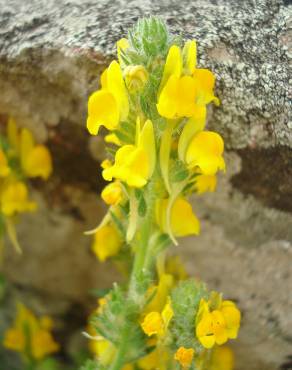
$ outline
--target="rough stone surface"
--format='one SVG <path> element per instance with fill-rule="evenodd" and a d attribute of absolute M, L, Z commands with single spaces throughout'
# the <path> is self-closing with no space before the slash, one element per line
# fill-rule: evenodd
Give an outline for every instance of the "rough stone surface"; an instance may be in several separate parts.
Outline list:
<path fill-rule="evenodd" d="M 55 169 L 53 178 L 46 186 L 34 181 L 35 194 L 40 203 L 40 214 L 27 216 L 19 225 L 19 234 L 25 253 L 21 259 L 10 250 L 6 250 L 4 271 L 24 299 L 34 297 L 34 308 L 39 312 L 46 311 L 60 317 L 66 313 L 70 319 L 86 298 L 88 289 L 110 283 L 115 277 L 106 275 L 107 266 L 98 265 L 89 250 L 90 240 L 82 236 L 82 231 L 95 225 L 104 210 L 99 204 L 95 194 L 101 184 L 97 162 L 103 157 L 104 148 L 96 137 L 89 140 L 84 128 L 87 97 L 97 86 L 100 71 L 113 56 L 115 43 L 139 17 L 154 14 L 164 18 L 173 32 L 182 32 L 186 37 L 198 39 L 199 65 L 211 68 L 217 76 L 216 92 L 223 104 L 210 112 L 209 126 L 222 134 L 229 152 L 227 177 L 221 179 L 217 193 L 194 200 L 194 207 L 202 220 L 202 236 L 188 240 L 180 247 L 190 271 L 238 301 L 243 311 L 243 330 L 235 348 L 238 357 L 236 370 L 277 370 L 291 353 L 292 334 L 291 269 L 292 232 L 291 173 L 292 163 L 291 69 L 292 9 L 290 1 L 285 0 L 180 0 L 147 1 L 66 0 L 0 0 L 0 121 L 4 121 L 8 115 L 13 115 L 19 124 L 30 127 L 41 142 L 48 139 L 54 157 Z"/>

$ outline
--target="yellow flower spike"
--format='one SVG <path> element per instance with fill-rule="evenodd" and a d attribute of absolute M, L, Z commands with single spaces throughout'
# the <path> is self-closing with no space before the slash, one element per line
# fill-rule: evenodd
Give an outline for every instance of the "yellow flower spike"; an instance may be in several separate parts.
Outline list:
<path fill-rule="evenodd" d="M 122 199 L 123 195 L 121 184 L 117 181 L 116 181 L 109 184 L 105 187 L 101 193 L 101 197 L 107 205 L 115 205 L 119 204 Z"/>
<path fill-rule="evenodd" d="M 189 75 L 193 74 L 196 67 L 197 61 L 197 50 L 196 41 L 194 40 L 188 40 L 185 44 L 184 46 L 182 55 L 183 55 L 184 72 Z"/>
<path fill-rule="evenodd" d="M 7 177 L 10 173 L 10 169 L 8 165 L 7 159 L 3 151 L 0 148 L 0 178 L 3 177 L 1 178 Z"/>
<path fill-rule="evenodd" d="M 97 135 L 101 125 L 105 126 L 108 130 L 113 130 L 118 127 L 120 120 L 124 120 L 127 118 L 129 111 L 129 105 L 127 93 L 120 66 L 116 61 L 113 61 L 102 75 L 101 80 L 102 89 L 95 92 L 91 95 L 88 101 L 88 110 L 87 127 L 90 134 Z"/>
<path fill-rule="evenodd" d="M 21 165 L 24 172 L 28 177 L 41 177 L 46 180 L 48 179 L 52 172 L 52 160 L 51 155 L 48 149 L 43 145 L 35 145 L 35 143 L 31 132 L 26 129 L 22 129 L 20 137 L 20 147 Z"/>
<path fill-rule="evenodd" d="M 25 184 L 21 182 L 9 182 L 2 190 L 0 196 L 0 204 L 2 213 L 6 216 L 11 216 L 16 213 L 23 212 L 30 212 L 36 210 L 36 203 L 28 200 L 28 190 Z"/>
<path fill-rule="evenodd" d="M 182 57 L 180 48 L 176 45 L 172 45 L 169 50 L 168 53 L 165 64 L 162 78 L 159 89 L 159 95 L 162 90 L 170 77 L 172 75 L 178 78 L 181 76 L 182 70 Z"/>
<path fill-rule="evenodd" d="M 171 228 L 173 235 L 179 237 L 191 235 L 198 235 L 200 230 L 200 226 L 199 221 L 193 212 L 190 203 L 185 199 L 179 196 L 174 202 L 171 211 L 170 222 Z M 166 213 L 168 205 L 169 199 L 158 200 L 156 207 L 156 214 L 157 222 L 160 227 L 162 231 L 166 232 L 166 224 L 167 222 L 166 217 Z"/>
<path fill-rule="evenodd" d="M 187 149 L 185 159 L 186 162 L 189 167 L 192 168 L 198 167 L 204 175 L 214 175 L 219 170 L 225 170 L 225 163 L 222 155 L 224 150 L 224 143 L 222 137 L 218 134 L 214 132 L 208 131 L 200 132 L 193 137 Z"/>
<path fill-rule="evenodd" d="M 121 38 L 123 39 L 118 40 L 116 44 L 117 48 L 117 52 L 118 60 L 121 66 L 123 66 L 124 65 L 121 54 L 122 52 L 122 50 L 126 50 L 130 46 L 129 41 L 125 38 Z"/>
<path fill-rule="evenodd" d="M 146 335 L 151 336 L 155 334 L 158 335 L 162 335 L 164 332 L 164 325 L 162 317 L 160 313 L 155 311 L 153 311 L 146 315 L 142 323 L 141 322 L 141 326 L 143 330 Z"/>
<path fill-rule="evenodd" d="M 205 106 L 197 106 L 196 109 L 195 113 L 186 123 L 179 138 L 178 145 L 178 155 L 180 160 L 184 162 L 186 151 L 192 139 L 197 133 L 202 131 L 205 127 L 206 123 L 206 117 L 207 111 Z"/>
<path fill-rule="evenodd" d="M 115 161 L 114 165 L 103 170 L 103 176 L 105 180 L 110 181 L 114 178 L 116 178 L 126 183 L 131 187 L 139 188 L 145 186 L 152 175 L 155 167 L 156 153 L 153 126 L 151 121 L 147 120 L 142 129 L 140 134 L 137 135 L 137 145 L 125 145 L 118 149 L 115 156 Z M 137 120 L 137 128 L 139 128 L 139 120 Z"/>
<path fill-rule="evenodd" d="M 120 140 L 119 139 L 116 134 L 112 133 L 107 135 L 106 135 L 104 139 L 106 143 L 110 143 L 114 144 L 118 146 L 121 146 L 122 145 Z"/>
<path fill-rule="evenodd" d="M 213 101 L 217 105 L 221 104 L 218 98 L 214 96 L 214 92 L 215 78 L 214 74 L 211 71 L 207 69 L 195 69 L 193 73 L 193 77 L 197 87 L 197 90 L 198 94 L 196 99 L 196 103 L 199 105 L 205 105 Z"/>
<path fill-rule="evenodd" d="M 92 249 L 95 254 L 100 261 L 103 262 L 109 258 L 114 256 L 118 254 L 122 246 L 122 242 L 119 234 L 115 227 L 109 224 L 101 227 L 97 230 L 94 236 L 94 241 L 92 245 Z"/>
<path fill-rule="evenodd" d="M 196 111 L 196 107 L 195 100 L 197 92 L 197 86 L 195 81 L 192 77 L 188 76 L 184 76 L 180 78 L 175 76 L 176 75 L 171 75 L 167 82 L 162 90 L 158 100 L 157 109 L 160 115 L 164 117 L 169 119 L 173 119 L 181 117 L 190 117 L 194 115 Z"/>
<path fill-rule="evenodd" d="M 130 92 L 135 92 L 139 91 L 143 89 L 148 80 L 148 73 L 144 66 L 140 65 L 137 65 L 133 66 L 127 66 L 124 71 L 125 80 L 126 84 L 127 87 Z"/>
<path fill-rule="evenodd" d="M 216 188 L 217 180 L 216 176 L 214 175 L 203 175 L 201 174 L 197 176 L 195 180 L 195 186 L 196 192 L 197 194 L 201 194 L 207 192 L 214 192 Z"/>
<path fill-rule="evenodd" d="M 180 347 L 176 352 L 174 356 L 174 359 L 179 362 L 181 366 L 185 369 L 189 368 L 192 362 L 194 355 L 195 352 L 193 348 L 190 348 L 188 349 L 184 347 Z"/>

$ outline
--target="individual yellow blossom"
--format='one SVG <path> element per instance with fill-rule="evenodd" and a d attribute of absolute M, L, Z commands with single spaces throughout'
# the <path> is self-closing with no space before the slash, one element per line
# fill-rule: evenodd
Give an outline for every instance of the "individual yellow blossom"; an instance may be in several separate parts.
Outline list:
<path fill-rule="evenodd" d="M 113 61 L 101 76 L 101 89 L 93 93 L 90 97 L 88 103 L 88 112 L 87 127 L 90 134 L 97 135 L 101 125 L 105 126 L 108 130 L 113 130 L 117 128 L 120 122 L 127 118 L 129 110 L 129 104 L 128 97 L 120 66 L 116 61 Z"/>
<path fill-rule="evenodd" d="M 127 66 L 124 71 L 125 80 L 126 84 L 127 87 L 130 92 L 135 92 L 143 89 L 148 80 L 148 73 L 144 66 L 140 65 L 136 65 L 134 66 Z"/>
<path fill-rule="evenodd" d="M 29 177 L 41 177 L 46 181 L 52 172 L 52 160 L 51 155 L 48 149 L 43 145 L 36 145 L 33 137 L 30 131 L 24 128 L 21 131 L 20 147 L 21 163 L 22 168 L 25 174 Z"/>
<path fill-rule="evenodd" d="M 37 319 L 31 311 L 27 309 L 24 305 L 18 303 L 17 310 L 17 315 L 13 327 L 9 329 L 5 332 L 3 344 L 8 349 L 19 352 L 26 356 L 31 355 L 35 360 L 40 360 L 46 356 L 59 350 L 59 345 L 54 340 L 50 332 L 50 328 L 48 328 L 48 318 Z"/>
<path fill-rule="evenodd" d="M 141 324 L 141 326 L 144 332 L 149 336 L 151 336 L 155 334 L 159 336 L 161 336 L 165 335 L 166 331 L 167 328 L 173 316 L 173 312 L 170 299 L 169 298 L 161 313 L 156 311 L 153 311 L 147 314 Z"/>
<path fill-rule="evenodd" d="M 101 194 L 101 198 L 103 199 L 106 204 L 111 205 L 117 205 L 122 199 L 123 195 L 121 185 L 118 181 L 115 181 L 105 186 Z"/>
<path fill-rule="evenodd" d="M 211 71 L 204 69 L 196 69 L 196 42 L 193 40 L 186 43 L 183 50 L 183 56 L 179 47 L 174 44 L 170 49 L 166 61 L 158 95 L 157 109 L 160 115 L 169 119 L 173 119 L 183 117 L 191 117 L 196 114 L 197 107 L 205 105 L 213 101 L 219 105 L 219 100 L 214 95 L 213 91 L 215 82 L 215 78 Z"/>
<path fill-rule="evenodd" d="M 115 156 L 115 161 L 114 165 L 108 168 L 104 169 L 103 174 L 104 180 L 111 181 L 113 177 L 126 183 L 131 187 L 135 187 L 139 188 L 145 185 L 152 175 L 155 167 L 156 152 L 155 151 L 155 140 L 154 136 L 153 125 L 150 119 L 146 121 L 140 134 L 139 129 L 140 122 L 138 118 L 137 123 L 137 129 L 138 133 L 137 137 L 137 141 L 135 145 L 125 145 L 118 149 Z"/>
<path fill-rule="evenodd" d="M 185 157 L 185 161 L 190 168 L 199 168 L 203 175 L 213 175 L 219 170 L 225 170 L 225 162 L 223 157 L 224 145 L 223 140 L 220 135 L 214 132 L 208 131 L 202 131 L 195 135 L 192 139 L 187 149 Z"/>
<path fill-rule="evenodd" d="M 200 174 L 196 177 L 194 186 L 196 190 L 197 195 L 198 194 L 201 194 L 207 192 L 214 192 L 216 187 L 217 181 L 216 176 L 214 175 L 204 175 Z"/>
<path fill-rule="evenodd" d="M 172 275 L 176 281 L 179 281 L 184 280 L 188 278 L 188 274 L 181 260 L 180 256 L 171 256 L 167 258 L 165 265 L 165 272 L 168 274 Z"/>
<path fill-rule="evenodd" d="M 9 168 L 7 159 L 5 154 L 0 148 L 0 178 L 6 177 L 8 176 L 10 172 L 10 168 Z"/>
<path fill-rule="evenodd" d="M 153 335 L 154 334 L 162 335 L 164 331 L 164 325 L 162 317 L 160 313 L 155 311 L 148 313 L 142 322 L 141 326 L 144 332 L 149 336 Z"/>
<path fill-rule="evenodd" d="M 180 237 L 190 235 L 198 235 L 200 230 L 200 226 L 199 221 L 195 215 L 192 210 L 191 204 L 187 200 L 182 197 L 178 197 L 175 201 L 172 207 L 171 211 L 170 222 L 172 231 L 174 236 Z M 156 220 L 162 231 L 166 232 L 167 214 L 166 216 L 169 199 L 163 199 L 156 202 Z"/>
<path fill-rule="evenodd" d="M 227 342 L 228 339 L 235 339 L 237 336 L 240 324 L 240 319 L 241 315 L 240 312 L 234 303 L 230 301 L 222 301 L 216 309 L 210 309 L 210 304 L 203 299 L 201 300 L 196 321 L 196 336 L 205 348 L 212 348 L 216 344 L 221 345 Z"/>
<path fill-rule="evenodd" d="M 187 369 L 191 365 L 194 355 L 195 352 L 193 348 L 188 348 L 188 349 L 184 347 L 180 347 L 176 352 L 174 356 L 174 359 L 178 361 L 183 368 L 183 369 Z"/>
<path fill-rule="evenodd" d="M 7 216 L 11 216 L 17 213 L 22 212 L 28 212 L 36 210 L 36 203 L 29 200 L 28 197 L 28 190 L 25 184 L 21 182 L 17 181 L 12 181 L 3 186 L 0 195 L 0 204 L 2 213 Z"/>
<path fill-rule="evenodd" d="M 120 236 L 117 230 L 114 226 L 108 224 L 101 227 L 95 232 L 93 246 L 92 244 L 92 249 L 95 254 L 100 261 L 103 262 L 110 257 L 117 255 L 120 250 L 122 243 Z"/>
<path fill-rule="evenodd" d="M 32 134 L 27 128 L 23 128 L 19 131 L 16 124 L 15 120 L 11 117 L 8 122 L 7 132 L 9 144 L 11 145 L 11 154 L 18 156 L 20 160 L 21 167 L 24 173 L 28 177 L 41 177 L 46 181 L 52 172 L 52 158 L 50 153 L 46 146 L 40 144 L 36 144 Z"/>

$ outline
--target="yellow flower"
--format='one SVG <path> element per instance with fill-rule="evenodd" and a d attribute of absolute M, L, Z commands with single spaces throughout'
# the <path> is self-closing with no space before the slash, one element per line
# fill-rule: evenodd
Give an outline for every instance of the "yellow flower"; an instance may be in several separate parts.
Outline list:
<path fill-rule="evenodd" d="M 101 89 L 93 93 L 90 97 L 88 103 L 88 112 L 87 127 L 91 135 L 97 135 L 101 125 L 105 126 L 108 130 L 113 130 L 118 127 L 119 122 L 124 120 L 128 117 L 129 107 L 128 97 L 120 66 L 116 61 L 113 61 L 101 76 Z"/>
<path fill-rule="evenodd" d="M 148 73 L 144 66 L 140 65 L 137 65 L 133 66 L 127 66 L 124 71 L 124 73 L 126 85 L 129 91 L 134 92 L 141 90 L 142 90 L 147 82 L 148 78 Z"/>
<path fill-rule="evenodd" d="M 204 175 L 200 174 L 196 177 L 195 182 L 195 187 L 197 194 L 201 194 L 207 192 L 214 192 L 216 187 L 217 181 L 217 180 L 215 175 Z"/>
<path fill-rule="evenodd" d="M 240 319 L 241 315 L 240 312 L 234 303 L 230 301 L 222 301 L 216 309 L 212 310 L 210 308 L 210 304 L 203 299 L 202 298 L 200 305 L 196 321 L 197 322 L 196 329 L 196 334 L 198 339 L 205 348 L 212 348 L 215 344 L 222 345 L 229 339 L 235 339 L 237 336 L 240 324 Z"/>
<path fill-rule="evenodd" d="M 1 210 L 3 214 L 7 216 L 11 216 L 19 212 L 25 212 L 34 211 L 36 208 L 36 203 L 28 200 L 28 190 L 25 184 L 21 182 L 13 182 L 6 183 L 1 191 L 0 196 Z"/>
<path fill-rule="evenodd" d="M 106 204 L 111 205 L 117 205 L 122 199 L 123 194 L 122 191 L 121 185 L 118 181 L 114 181 L 106 186 L 103 190 L 101 194 L 101 198 L 103 199 Z"/>
<path fill-rule="evenodd" d="M 18 303 L 17 310 L 17 315 L 13 327 L 7 330 L 5 333 L 3 345 L 8 349 L 16 351 L 21 353 L 25 356 L 32 356 L 35 360 L 40 360 L 46 356 L 59 350 L 59 345 L 54 340 L 49 330 L 48 325 L 49 321 L 48 317 L 42 318 L 38 320 L 31 311 L 27 309 L 24 305 Z"/>
<path fill-rule="evenodd" d="M 36 144 L 31 132 L 27 128 L 22 128 L 20 132 L 17 127 L 15 120 L 11 117 L 8 122 L 7 133 L 9 142 L 11 146 L 11 150 L 12 154 L 18 156 L 20 159 L 21 168 L 26 176 L 34 178 L 35 177 L 41 177 L 46 180 L 48 179 L 52 172 L 52 160 L 51 155 L 48 149 L 44 145 Z"/>
<path fill-rule="evenodd" d="M 219 170 L 225 170 L 225 164 L 224 159 L 222 155 L 224 150 L 224 144 L 223 140 L 220 135 L 214 132 L 208 131 L 203 131 L 196 134 L 192 139 L 186 151 L 185 160 L 189 168 L 193 168 L 198 167 L 203 175 L 213 175 Z"/>
<path fill-rule="evenodd" d="M 188 349 L 184 347 L 180 347 L 176 352 L 174 356 L 174 359 L 178 361 L 183 368 L 183 369 L 187 369 L 191 364 L 194 356 L 194 349 L 190 348 Z"/>
<path fill-rule="evenodd" d="M 110 181 L 114 178 L 118 179 L 126 183 L 131 187 L 143 187 L 152 176 L 155 166 L 156 155 L 154 134 L 152 122 L 149 120 L 146 121 L 140 134 L 139 127 L 140 123 L 137 119 L 137 140 L 136 145 L 125 145 L 118 149 L 116 153 L 114 166 L 104 169 L 103 176 L 105 180 Z"/>
<path fill-rule="evenodd" d="M 93 252 L 94 252 L 99 260 L 103 262 L 110 257 L 117 255 L 122 245 L 122 242 L 119 234 L 115 227 L 109 224 L 101 227 L 96 231 L 94 237 L 94 241 L 92 247 Z"/>
<path fill-rule="evenodd" d="M 41 177 L 46 180 L 51 175 L 52 171 L 52 160 L 51 155 L 48 149 L 43 145 L 36 145 L 33 138 L 32 133 L 25 128 L 21 130 L 20 145 L 21 165 L 24 172 L 28 177 Z"/>
<path fill-rule="evenodd" d="M 146 335 L 151 336 L 155 334 L 159 336 L 164 336 L 166 333 L 167 328 L 173 316 L 173 312 L 170 299 L 168 297 L 168 300 L 161 313 L 156 311 L 153 311 L 147 314 L 141 324 L 141 326 L 143 330 Z"/>
<path fill-rule="evenodd" d="M 104 138 L 104 139 L 106 143 L 110 143 L 114 144 L 118 146 L 121 146 L 121 142 L 117 136 L 116 134 L 112 133 L 107 135 Z"/>
<path fill-rule="evenodd" d="M 219 100 L 214 95 L 213 91 L 215 82 L 215 78 L 211 71 L 204 69 L 196 69 L 196 43 L 193 39 L 192 41 L 187 41 L 183 49 L 183 54 L 178 46 L 174 45 L 170 48 L 166 61 L 159 90 L 157 108 L 160 115 L 166 118 L 173 119 L 181 117 L 192 117 L 196 112 L 197 106 L 204 106 L 213 100 L 218 106 Z"/>
<path fill-rule="evenodd" d="M 195 114 L 196 110 L 195 97 L 196 99 L 196 84 L 193 78 L 189 76 L 178 77 L 174 75 L 171 75 L 165 85 L 160 94 L 157 106 L 158 111 L 160 115 L 164 117 L 169 119 L 173 119 L 181 117 L 190 117 Z"/>
<path fill-rule="evenodd" d="M 179 196 L 175 201 L 172 207 L 170 219 L 171 229 L 174 236 L 181 237 L 189 235 L 198 235 L 200 230 L 200 226 L 199 221 L 195 215 L 192 210 L 191 204 L 185 199 Z M 156 220 L 162 231 L 166 233 L 167 214 L 166 216 L 169 199 L 163 199 L 157 201 L 156 206 Z"/>
<path fill-rule="evenodd" d="M 10 168 L 9 168 L 6 156 L 2 150 L 0 148 L 0 178 L 6 177 L 8 176 L 10 172 Z"/>
<path fill-rule="evenodd" d="M 101 165 L 102 169 L 106 169 L 109 168 L 113 165 L 111 161 L 108 159 L 106 159 L 102 161 L 100 165 Z"/>

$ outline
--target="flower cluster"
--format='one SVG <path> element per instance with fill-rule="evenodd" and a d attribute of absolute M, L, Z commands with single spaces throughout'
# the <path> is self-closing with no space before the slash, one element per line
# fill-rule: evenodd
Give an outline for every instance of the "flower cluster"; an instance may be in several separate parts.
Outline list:
<path fill-rule="evenodd" d="M 190 40 L 185 43 L 169 34 L 164 23 L 155 17 L 139 21 L 129 32 L 127 39 L 123 38 L 117 42 L 117 57 L 101 75 L 100 88 L 89 97 L 87 127 L 90 134 L 96 135 L 102 131 L 108 147 L 108 157 L 101 163 L 103 179 L 110 182 L 100 194 L 109 208 L 101 223 L 89 233 L 94 234 L 93 251 L 101 262 L 111 258 L 124 264 L 130 279 L 126 288 L 115 287 L 106 297 L 102 306 L 92 320 L 91 332 L 96 343 L 99 369 L 175 369 L 178 363 L 184 370 L 194 366 L 198 369 L 204 368 L 209 349 L 237 336 L 240 323 L 240 314 L 234 303 L 222 300 L 218 293 L 208 293 L 205 287 L 198 282 L 188 278 L 178 259 L 167 257 L 166 250 L 171 243 L 177 244 L 177 238 L 200 234 L 200 223 L 192 208 L 189 198 L 192 193 L 200 194 L 215 191 L 217 171 L 225 170 L 223 138 L 217 133 L 206 129 L 207 105 L 213 103 L 219 106 L 219 99 L 214 95 L 215 77 L 211 71 L 197 67 L 196 40 Z"/>
<path fill-rule="evenodd" d="M 48 316 L 44 316 L 39 319 L 27 308 L 22 304 L 18 302 L 17 309 L 17 313 L 13 327 L 8 329 L 5 333 L 3 343 L 4 347 L 10 350 L 18 352 L 23 356 L 25 363 L 32 363 L 35 361 L 40 361 L 50 354 L 59 351 L 59 344 L 53 339 L 51 332 L 53 325 L 52 319 Z"/>
<path fill-rule="evenodd" d="M 6 226 L 7 231 L 10 238 L 15 247 L 20 251 L 13 225 L 16 216 L 20 213 L 36 211 L 37 204 L 29 198 L 29 191 L 25 179 L 32 178 L 40 177 L 46 181 L 52 172 L 52 159 L 49 151 L 44 145 L 36 144 L 31 132 L 27 128 L 18 129 L 14 118 L 9 118 L 7 125 L 6 134 L 0 136 L 0 221 L 3 226 L 1 230 Z"/>

